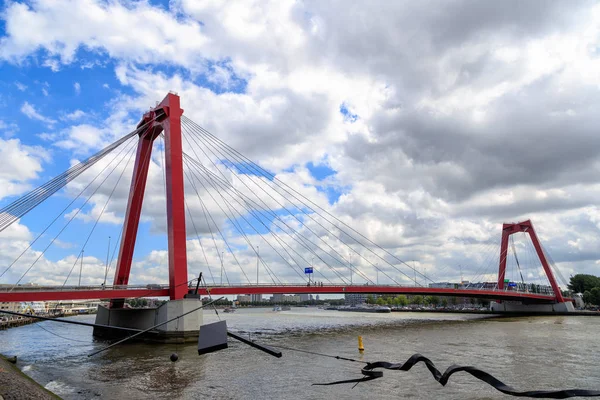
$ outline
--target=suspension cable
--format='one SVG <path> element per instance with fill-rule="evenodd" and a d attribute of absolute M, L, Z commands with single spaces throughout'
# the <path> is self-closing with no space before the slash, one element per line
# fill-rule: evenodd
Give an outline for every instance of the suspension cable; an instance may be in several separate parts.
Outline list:
<path fill-rule="evenodd" d="M 80 206 L 67 222 L 44 249 L 38 256 L 31 265 L 13 286 L 12 285 L 11 292 L 15 288 L 26 275 L 40 259 L 45 253 L 48 249 L 62 233 L 70 224 L 80 212 L 83 208 L 96 193 L 111 175 L 124 159 L 124 156 L 111 170 L 107 175 L 94 190 L 81 206 Z"/>
<path fill-rule="evenodd" d="M 363 256 L 363 255 L 347 244 L 338 236 L 312 216 L 311 214 L 302 209 L 302 207 L 298 207 L 299 210 L 308 217 L 324 229 L 331 235 L 340 240 L 342 244 L 343 244 L 377 270 L 381 272 L 396 284 L 400 284 L 395 279 L 390 276 L 383 270 L 377 267 L 374 263 Z M 269 193 L 260 185 L 256 183 L 255 179 L 252 177 L 253 173 L 252 172 L 248 175 L 248 179 L 262 191 L 264 192 L 276 202 L 291 215 L 303 225 L 302 221 Z M 338 262 L 345 268 L 349 262 L 345 257 L 327 243 L 323 242 L 344 261 L 338 259 L 329 253 L 330 258 L 331 257 Z M 410 280 L 414 280 L 412 278 L 392 264 L 377 254 L 373 252 L 380 259 Z M 189 124 L 196 133 L 196 135 L 206 146 L 215 146 L 208 143 L 204 142 L 194 125 Z M 311 228 L 304 224 L 304 226 L 316 236 L 322 240 Z M 217 147 L 216 149 L 226 160 L 230 161 Z M 314 210 L 311 211 L 317 215 L 323 217 Z M 340 228 L 334 224 L 331 224 L 338 229 L 343 232 Z M 269 181 L 272 185 L 276 178 Z M 211 149 L 210 151 L 218 158 L 218 157 Z M 344 232 L 347 236 L 352 237 L 346 232 Z M 242 179 L 240 181 L 247 187 Z M 184 126 L 187 120 L 183 120 Z M 276 191 L 274 191 L 280 195 L 282 194 Z M 364 248 L 369 248 L 361 244 Z M 272 190 L 275 190 L 271 187 Z"/>
<path fill-rule="evenodd" d="M 205 135 L 205 137 L 213 143 L 212 146 L 224 148 L 227 153 L 232 155 L 235 159 L 242 160 L 239 164 L 250 166 L 254 171 L 258 171 L 259 175 L 263 175 L 269 178 L 270 183 L 275 184 L 306 207 L 309 211 L 316 212 L 313 208 L 305 202 L 297 197 L 297 195 L 325 213 L 332 218 L 355 233 L 360 237 L 409 268 L 414 270 L 414 268 L 387 250 L 372 241 L 365 236 L 306 197 L 279 179 L 273 174 L 263 168 L 212 134 L 208 131 L 185 116 L 182 116 L 182 122 L 189 124 L 198 131 Z M 358 239 L 346 232 L 344 233 L 377 257 L 389 265 L 394 266 L 368 247 L 363 245 Z M 330 220 L 321 215 L 320 216 L 325 220 L 340 230 L 343 230 Z M 418 274 L 427 280 L 434 282 L 429 277 L 418 271 L 414 271 Z M 307 215 L 309 215 L 300 207 L 299 209 Z M 405 274 L 410 280 L 413 280 Z"/>
<path fill-rule="evenodd" d="M 154 120 L 151 120 L 98 152 L 85 160 L 75 165 L 43 185 L 33 190 L 0 210 L 0 232 L 2 231 L 60 189 L 94 165 L 108 154 L 132 137 L 139 133 L 146 125 Z"/>

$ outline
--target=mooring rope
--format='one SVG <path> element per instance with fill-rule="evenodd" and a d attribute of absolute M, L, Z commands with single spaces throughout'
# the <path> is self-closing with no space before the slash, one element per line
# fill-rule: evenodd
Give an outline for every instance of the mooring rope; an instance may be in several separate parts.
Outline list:
<path fill-rule="evenodd" d="M 497 390 L 505 394 L 517 397 L 563 399 L 574 397 L 600 397 L 600 390 L 571 389 L 561 390 L 542 390 L 520 391 L 504 383 L 490 374 L 478 368 L 471 366 L 466 366 L 452 365 L 442 374 L 435 366 L 431 360 L 419 354 L 414 354 L 404 363 L 393 363 L 382 361 L 368 363 L 361 371 L 364 376 L 360 378 L 338 381 L 327 383 L 320 383 L 312 384 L 322 386 L 349 383 L 359 383 L 376 379 L 383 377 L 383 372 L 374 370 L 378 368 L 393 370 L 408 371 L 415 365 L 420 362 L 424 362 L 436 381 L 445 386 L 452 375 L 459 372 L 466 372 L 495 388 Z"/>

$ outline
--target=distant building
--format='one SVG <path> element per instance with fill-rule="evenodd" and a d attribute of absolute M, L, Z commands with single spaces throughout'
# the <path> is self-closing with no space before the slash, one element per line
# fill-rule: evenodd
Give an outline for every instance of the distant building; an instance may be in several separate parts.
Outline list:
<path fill-rule="evenodd" d="M 296 295 L 300 297 L 300 301 L 307 301 L 311 300 L 311 296 L 313 296 L 308 294 L 302 293 L 304 294 L 297 294 L 299 295 Z"/>
<path fill-rule="evenodd" d="M 316 300 L 319 301 L 320 299 L 320 297 L 317 293 L 316 298 Z M 312 299 L 312 294 L 311 296 L 311 301 Z"/>
<path fill-rule="evenodd" d="M 358 305 L 366 303 L 368 296 L 371 296 L 376 299 L 378 295 L 358 293 L 346 293 L 345 296 L 345 302 L 344 300 L 345 305 L 349 305 L 351 306 Z"/>
<path fill-rule="evenodd" d="M 21 312 L 22 308 L 22 303 L 18 302 L 0 302 L 0 310 L 2 310 L 14 312 Z M 5 316 L 8 314 L 0 314 L 0 316 Z"/>
<path fill-rule="evenodd" d="M 262 302 L 262 294 L 255 294 L 251 295 L 251 301 L 254 302 Z"/>
<path fill-rule="evenodd" d="M 297 303 L 301 301 L 299 295 L 284 295 L 282 298 L 282 302 L 295 303 Z"/>
<path fill-rule="evenodd" d="M 241 303 L 249 303 L 253 300 L 252 299 L 251 295 L 238 295 L 236 300 Z"/>
<path fill-rule="evenodd" d="M 271 296 L 271 301 L 277 303 L 281 302 L 283 297 L 283 294 L 273 294 L 272 298 Z"/>
<path fill-rule="evenodd" d="M 301 296 L 299 295 L 289 295 L 279 294 L 275 294 L 271 297 L 270 301 L 276 304 L 283 303 L 297 303 L 301 301 Z"/>

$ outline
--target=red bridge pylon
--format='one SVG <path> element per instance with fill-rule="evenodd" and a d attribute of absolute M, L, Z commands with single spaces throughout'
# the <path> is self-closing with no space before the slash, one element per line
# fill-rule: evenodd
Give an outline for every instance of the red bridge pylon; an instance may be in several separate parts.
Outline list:
<path fill-rule="evenodd" d="M 528 233 L 550 283 L 558 303 L 564 303 L 564 299 L 540 243 L 532 223 L 530 219 L 524 222 L 503 224 L 502 233 L 498 280 L 498 287 L 500 290 L 504 289 L 504 280 L 505 276 L 509 236 L 515 233 L 522 232 L 526 232 Z"/>
<path fill-rule="evenodd" d="M 184 112 L 180 107 L 180 97 L 170 92 L 157 107 L 144 115 L 137 127 L 146 127 L 140 132 L 134 168 L 116 271 L 113 285 L 127 285 L 128 283 L 136 240 L 153 145 L 155 139 L 164 132 L 165 147 L 166 193 L 168 238 L 170 300 L 182 299 L 188 293 L 187 276 L 186 236 L 184 198 L 184 187 L 181 124 L 181 116 Z M 125 299 L 113 299 L 110 307 L 117 308 L 122 307 Z"/>

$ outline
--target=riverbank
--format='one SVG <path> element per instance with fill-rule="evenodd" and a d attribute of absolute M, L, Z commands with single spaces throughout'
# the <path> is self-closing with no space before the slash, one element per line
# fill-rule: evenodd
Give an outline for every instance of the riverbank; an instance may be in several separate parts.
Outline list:
<path fill-rule="evenodd" d="M 30 317 L 22 316 L 17 317 L 13 316 L 8 320 L 0 320 L 0 330 L 5 330 L 11 328 L 18 327 L 30 324 L 39 322 L 40 319 Z M 50 314 L 49 313 L 45 314 L 35 314 L 47 318 L 59 318 L 67 316 L 79 315 L 77 314 L 55 313 Z M 12 316 L 6 312 L 0 311 L 0 317 Z"/>
<path fill-rule="evenodd" d="M 421 313 L 430 313 L 453 314 L 467 314 L 490 315 L 510 317 L 543 316 L 581 316 L 600 317 L 600 312 L 588 311 L 556 312 L 545 312 L 541 311 L 533 312 L 520 312 L 502 311 L 480 310 L 461 310 L 439 309 L 409 309 L 405 310 L 401 309 L 392 309 L 391 312 Z"/>
<path fill-rule="evenodd" d="M 20 370 L 16 364 L 9 362 L 5 356 L 0 355 L 0 399 L 9 400 L 26 400 L 30 399 L 51 400 L 61 400 L 58 396 L 44 388 Z"/>

